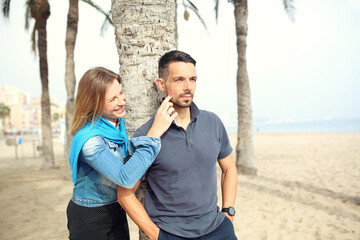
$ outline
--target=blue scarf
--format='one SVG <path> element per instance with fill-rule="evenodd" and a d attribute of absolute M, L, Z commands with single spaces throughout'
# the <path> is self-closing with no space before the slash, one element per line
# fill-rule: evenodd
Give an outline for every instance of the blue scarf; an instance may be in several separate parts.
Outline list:
<path fill-rule="evenodd" d="M 72 180 L 75 185 L 76 182 L 78 157 L 81 150 L 84 144 L 91 138 L 97 135 L 100 135 L 107 139 L 120 145 L 122 145 L 124 156 L 126 156 L 127 149 L 128 143 L 128 136 L 127 136 L 124 123 L 123 118 L 120 119 L 119 128 L 117 128 L 105 119 L 102 117 L 94 123 L 89 122 L 83 127 L 73 136 L 69 157 L 71 167 L 72 171 Z"/>

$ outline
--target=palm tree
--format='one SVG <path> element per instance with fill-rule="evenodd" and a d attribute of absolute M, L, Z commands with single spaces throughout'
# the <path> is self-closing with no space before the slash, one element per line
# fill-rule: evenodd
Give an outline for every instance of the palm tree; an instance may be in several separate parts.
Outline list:
<path fill-rule="evenodd" d="M 2 121 L 2 130 L 5 130 L 5 126 L 3 125 L 5 125 L 4 121 L 6 120 L 4 119 L 10 116 L 11 109 L 9 108 L 11 107 L 9 107 L 3 103 L 0 103 L 0 118 Z M 0 135 L 1 137 L 1 133 Z"/>
<path fill-rule="evenodd" d="M 135 130 L 148 120 L 155 112 L 160 103 L 162 98 L 156 86 L 154 81 L 157 77 L 157 63 L 160 56 L 166 52 L 175 48 L 175 33 L 176 23 L 175 19 L 176 1 L 155 1 L 133 0 L 112 0 L 112 15 L 115 28 L 116 42 L 119 56 L 120 72 L 127 97 L 127 109 L 126 124 L 128 133 L 131 137 Z M 139 239 L 147 239 L 145 235 L 141 231 Z M 143 200 L 143 194 L 139 194 L 139 199 Z"/>
<path fill-rule="evenodd" d="M 10 115 L 10 113 L 11 109 L 6 105 L 4 103 L 0 103 L 0 118 L 4 119 L 6 117 Z"/>
<path fill-rule="evenodd" d="M 66 108 L 65 121 L 66 127 L 66 131 L 65 135 L 66 137 L 64 153 L 65 159 L 65 163 L 66 177 L 70 179 L 70 167 L 67 156 L 69 156 L 72 137 L 73 136 L 69 133 L 69 129 L 74 107 L 74 98 L 76 82 L 75 72 L 75 68 L 74 53 L 77 34 L 79 14 L 78 11 L 78 4 L 79 0 L 69 0 L 69 7 L 67 23 L 66 37 L 65 44 L 66 49 L 65 84 L 67 93 Z"/>
<path fill-rule="evenodd" d="M 256 175 L 257 171 L 255 167 L 253 140 L 252 129 L 252 113 L 249 83 L 246 64 L 246 53 L 247 21 L 248 11 L 247 4 L 247 0 L 234 0 L 233 2 L 235 7 L 234 11 L 235 19 L 237 43 L 238 59 L 237 84 L 237 94 L 238 116 L 237 147 L 236 145 L 236 163 L 239 173 L 252 175 Z"/>
<path fill-rule="evenodd" d="M 255 165 L 252 128 L 252 113 L 249 82 L 246 63 L 246 51 L 247 43 L 246 43 L 248 27 L 247 23 L 248 13 L 248 0 L 232 0 L 234 7 L 234 11 L 236 30 L 237 47 L 238 57 L 237 86 L 238 121 L 237 143 L 236 150 L 236 163 L 239 174 L 240 173 L 248 175 L 256 175 L 257 171 Z M 294 0 L 283 0 L 284 7 L 290 19 L 294 21 L 294 15 L 295 11 L 294 4 Z M 215 6 L 216 18 L 218 15 L 219 0 L 215 0 Z"/>
<path fill-rule="evenodd" d="M 29 25 L 29 21 L 32 17 L 35 21 L 35 23 L 32 34 L 32 48 L 35 53 L 36 51 L 36 32 L 37 34 L 37 48 L 39 55 L 40 74 L 42 87 L 41 104 L 42 138 L 44 163 L 43 167 L 54 167 L 54 160 L 52 136 L 49 92 L 48 79 L 47 43 L 47 29 L 46 31 L 47 20 L 50 15 L 50 6 L 47 0 L 26 0 L 26 9 L 25 28 L 28 29 Z M 2 0 L 2 10 L 4 17 L 9 18 L 10 4 L 11 0 Z"/>
<path fill-rule="evenodd" d="M 66 38 L 65 42 L 66 50 L 65 82 L 67 94 L 66 111 L 65 117 L 66 121 L 66 131 L 65 158 L 66 173 L 70 173 L 70 166 L 67 160 L 67 156 L 69 156 L 70 148 L 71 144 L 72 136 L 69 132 L 69 126 L 72 117 L 74 105 L 74 96 L 76 84 L 75 70 L 74 53 L 76 41 L 78 27 L 79 15 L 79 10 L 78 6 L 79 0 L 69 0 L 69 7 L 67 23 Z M 108 13 L 103 10 L 91 0 L 81 0 L 84 2 L 92 6 L 106 17 L 101 30 L 105 29 L 107 23 L 112 24 L 110 13 Z M 69 174 L 65 175 L 70 178 Z"/>

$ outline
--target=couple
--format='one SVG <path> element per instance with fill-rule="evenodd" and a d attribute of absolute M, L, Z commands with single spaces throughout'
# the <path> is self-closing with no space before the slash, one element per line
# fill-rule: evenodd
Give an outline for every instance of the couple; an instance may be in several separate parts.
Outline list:
<path fill-rule="evenodd" d="M 75 185 L 72 198 L 67 208 L 69 239 L 84 239 L 91 240 L 112 239 L 129 240 L 129 233 L 125 210 L 129 216 L 150 239 L 172 239 L 176 240 L 189 239 L 230 240 L 236 239 L 232 222 L 235 211 L 233 207 L 235 202 L 237 179 L 236 169 L 231 156 L 232 149 L 225 129 L 219 118 L 213 113 L 198 109 L 192 101 L 195 92 L 197 79 L 195 66 L 196 62 L 191 56 L 183 52 L 175 50 L 163 55 L 159 61 L 159 78 L 155 80 L 158 87 L 164 94 L 165 99 L 153 117 L 136 131 L 128 144 L 123 118 L 126 114 L 125 109 L 126 98 L 122 88 L 120 76 L 104 68 L 94 68 L 85 73 L 79 83 L 72 122 L 70 128 L 73 138 L 70 154 L 70 162 L 72 169 L 72 179 Z M 144 208 L 134 195 L 143 175 L 148 182 Z M 222 210 L 217 207 L 217 188 L 216 161 L 221 168 Z"/>

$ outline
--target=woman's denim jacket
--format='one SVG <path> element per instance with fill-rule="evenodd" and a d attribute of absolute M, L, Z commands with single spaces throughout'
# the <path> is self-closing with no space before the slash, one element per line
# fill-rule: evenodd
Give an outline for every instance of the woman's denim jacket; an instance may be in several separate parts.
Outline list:
<path fill-rule="evenodd" d="M 117 201 L 117 185 L 131 189 L 138 182 L 155 159 L 160 150 L 161 142 L 159 138 L 143 137 L 133 138 L 129 143 L 129 154 L 130 158 L 126 158 L 126 165 L 124 162 L 122 147 L 99 135 L 89 139 L 84 145 L 79 155 L 78 164 L 77 178 L 73 192 L 72 201 L 80 205 L 90 207 L 102 206 L 108 204 L 113 203 Z"/>

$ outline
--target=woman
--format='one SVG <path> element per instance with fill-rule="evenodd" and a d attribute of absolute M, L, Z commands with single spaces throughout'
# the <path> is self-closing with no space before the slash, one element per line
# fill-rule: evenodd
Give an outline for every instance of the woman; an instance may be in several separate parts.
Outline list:
<path fill-rule="evenodd" d="M 79 82 L 70 131 L 73 136 L 69 158 L 72 170 L 72 178 L 74 185 L 73 194 L 67 208 L 69 239 L 78 240 L 82 239 L 91 240 L 114 239 L 129 240 L 129 231 L 125 212 L 118 203 L 116 191 L 118 185 L 127 188 L 132 188 L 143 175 L 147 169 L 152 163 L 160 150 L 161 143 L 159 138 L 167 129 L 177 115 L 170 101 L 171 94 L 163 101 L 156 114 L 156 120 L 145 137 L 134 138 L 129 143 L 128 150 L 128 139 L 125 129 L 123 118 L 126 114 L 125 108 L 126 98 L 121 83 L 120 75 L 101 67 L 97 67 L 86 72 Z"/>

